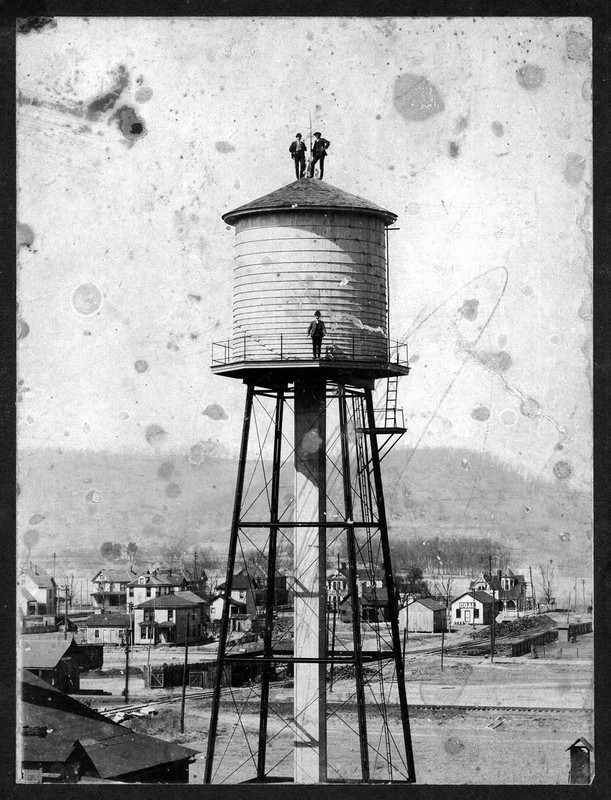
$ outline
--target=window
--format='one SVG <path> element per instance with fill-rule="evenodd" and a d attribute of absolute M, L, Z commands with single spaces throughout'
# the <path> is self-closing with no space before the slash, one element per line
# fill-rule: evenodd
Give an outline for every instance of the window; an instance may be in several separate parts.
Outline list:
<path fill-rule="evenodd" d="M 169 622 L 173 622 L 174 620 L 174 610 L 168 610 L 168 620 Z"/>
<path fill-rule="evenodd" d="M 152 588 L 148 587 L 146 589 L 146 597 L 149 598 L 151 597 L 151 589 Z"/>
<path fill-rule="evenodd" d="M 478 619 L 480 615 L 480 611 L 479 608 L 474 608 L 474 619 Z"/>
<path fill-rule="evenodd" d="M 99 629 L 95 629 L 94 632 L 94 638 L 99 638 L 100 634 L 100 633 Z"/>
<path fill-rule="evenodd" d="M 143 621 L 145 624 L 149 624 L 154 622 L 154 609 L 150 608 L 146 608 L 148 609 L 144 609 L 144 612 Z"/>
<path fill-rule="evenodd" d="M 459 608 L 456 609 L 456 613 L 455 615 L 457 619 L 461 618 L 462 614 L 461 613 L 461 609 Z"/>

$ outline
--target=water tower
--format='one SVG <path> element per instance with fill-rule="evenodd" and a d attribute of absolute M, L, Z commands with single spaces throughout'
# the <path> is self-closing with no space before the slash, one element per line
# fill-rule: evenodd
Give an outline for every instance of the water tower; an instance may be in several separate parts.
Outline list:
<path fill-rule="evenodd" d="M 393 213 L 319 180 L 301 179 L 225 214 L 223 220 L 236 228 L 232 338 L 213 345 L 213 373 L 244 381 L 246 398 L 220 630 L 217 676 L 213 696 L 204 781 L 292 781 L 298 783 L 415 781 L 415 776 L 398 620 L 398 597 L 393 578 L 380 461 L 406 430 L 396 403 L 398 377 L 409 374 L 406 345 L 391 342 L 388 330 L 387 230 L 397 219 Z M 314 357 L 308 327 L 318 309 L 326 326 L 320 357 Z M 260 636 L 240 637 L 247 603 L 257 611 L 249 622 Z M 239 671 L 253 678 L 247 690 L 231 688 Z M 385 391 L 383 407 L 374 406 L 375 381 Z M 292 697 L 278 677 L 293 677 Z M 290 600 L 281 595 L 288 574 Z"/>

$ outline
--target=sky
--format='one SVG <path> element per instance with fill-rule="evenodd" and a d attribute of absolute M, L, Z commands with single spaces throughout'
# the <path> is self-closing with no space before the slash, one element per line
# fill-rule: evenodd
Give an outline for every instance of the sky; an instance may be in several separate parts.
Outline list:
<path fill-rule="evenodd" d="M 296 132 L 308 133 L 309 121 L 331 142 L 324 180 L 398 214 L 389 238 L 391 338 L 408 342 L 412 371 L 398 389 L 408 428 L 402 446 L 468 448 L 492 454 L 527 474 L 589 492 L 591 467 L 592 205 L 590 20 L 583 18 L 57 18 L 45 27 L 17 35 L 18 249 L 18 447 L 147 451 L 232 456 L 237 452 L 245 391 L 241 382 L 210 374 L 211 343 L 230 337 L 234 231 L 220 215 L 295 180 L 288 147 Z"/>

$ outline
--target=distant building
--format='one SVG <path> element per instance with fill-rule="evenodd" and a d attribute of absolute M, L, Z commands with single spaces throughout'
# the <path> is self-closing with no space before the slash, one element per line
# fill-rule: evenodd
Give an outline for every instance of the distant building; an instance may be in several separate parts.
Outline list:
<path fill-rule="evenodd" d="M 85 629 L 85 639 L 88 644 L 114 645 L 123 646 L 126 642 L 126 634 L 131 628 L 131 618 L 130 614 L 113 611 L 91 615 L 82 624 Z"/>
<path fill-rule="evenodd" d="M 493 597 L 484 591 L 469 590 L 459 596 L 451 602 L 450 608 L 452 625 L 490 625 L 493 618 Z M 499 605 L 495 603 L 497 610 Z"/>
<path fill-rule="evenodd" d="M 484 591 L 490 593 L 494 590 L 499 609 L 506 616 L 517 616 L 521 612 L 532 610 L 532 597 L 527 597 L 527 582 L 522 574 L 515 575 L 511 569 L 507 569 L 504 573 L 498 574 L 481 573 L 475 580 L 471 582 L 470 589 L 477 591 Z"/>
<path fill-rule="evenodd" d="M 266 570 L 252 559 L 248 565 L 235 574 L 234 580 L 237 578 L 252 582 L 255 594 L 255 602 L 257 606 L 264 606 L 267 598 L 267 592 L 268 578 Z M 286 576 L 281 574 L 276 570 L 274 581 L 274 606 L 288 605 L 289 599 Z M 224 585 L 218 589 L 224 589 Z"/>
<path fill-rule="evenodd" d="M 127 584 L 127 602 L 135 606 L 145 602 L 150 599 L 188 590 L 189 586 L 189 580 L 183 573 L 171 570 L 160 570 L 156 569 L 139 575 Z"/>
<path fill-rule="evenodd" d="M 114 722 L 24 670 L 21 685 L 22 702 L 20 707 L 18 767 L 20 771 L 20 783 L 92 783 L 101 781 L 136 783 L 189 783 L 189 765 L 198 751 L 172 742 L 141 734 Z"/>
<path fill-rule="evenodd" d="M 236 633 L 250 631 L 253 626 L 254 613 L 247 613 L 247 602 L 236 599 L 232 591 L 229 608 L 229 633 Z M 220 631 L 220 624 L 222 616 L 225 597 L 224 594 L 218 594 L 212 600 L 210 606 L 210 618 L 213 634 L 218 635 Z"/>
<path fill-rule="evenodd" d="M 206 638 L 208 621 L 206 603 L 203 599 L 189 591 L 169 593 L 151 598 L 134 607 L 134 644 L 170 644 L 183 645 L 187 642 L 192 643 L 200 642 Z"/>
<path fill-rule="evenodd" d="M 127 586 L 135 578 L 137 573 L 130 568 L 105 568 L 98 571 L 92 579 L 94 590 L 91 594 L 92 603 L 95 610 L 127 610 Z"/>
<path fill-rule="evenodd" d="M 447 629 L 446 616 L 446 607 L 441 603 L 431 598 L 413 598 L 408 601 L 408 603 L 399 610 L 399 627 L 401 631 L 406 629 L 410 632 L 425 632 L 436 633 L 441 632 Z"/>
<path fill-rule="evenodd" d="M 17 611 L 24 632 L 34 631 L 39 632 L 46 629 L 54 630 L 56 626 L 57 596 L 57 585 L 52 577 L 35 566 L 21 570 L 18 581 Z"/>

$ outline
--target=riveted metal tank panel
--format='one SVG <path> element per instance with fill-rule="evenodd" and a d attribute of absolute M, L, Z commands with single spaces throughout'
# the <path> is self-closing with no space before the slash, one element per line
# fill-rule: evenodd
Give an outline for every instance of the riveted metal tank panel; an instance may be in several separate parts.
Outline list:
<path fill-rule="evenodd" d="M 234 359 L 243 355 L 245 359 L 303 359 L 312 357 L 312 347 L 307 332 L 315 310 L 320 310 L 326 327 L 322 356 L 328 358 L 346 358 L 365 361 L 384 361 L 387 357 L 387 329 L 385 243 L 385 224 L 379 215 L 346 211 L 268 211 L 251 214 L 236 221 L 233 315 L 233 337 Z"/>

